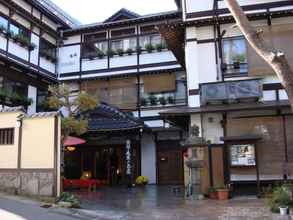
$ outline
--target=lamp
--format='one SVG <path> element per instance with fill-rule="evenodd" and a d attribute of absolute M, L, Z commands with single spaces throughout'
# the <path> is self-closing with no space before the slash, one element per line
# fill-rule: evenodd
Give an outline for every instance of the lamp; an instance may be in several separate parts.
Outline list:
<path fill-rule="evenodd" d="M 67 150 L 70 152 L 72 152 L 76 150 L 76 147 L 74 146 L 67 146 Z"/>

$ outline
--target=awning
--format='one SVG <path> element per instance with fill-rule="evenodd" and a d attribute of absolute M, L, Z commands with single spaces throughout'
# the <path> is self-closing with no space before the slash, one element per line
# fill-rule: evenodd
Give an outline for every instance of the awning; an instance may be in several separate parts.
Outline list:
<path fill-rule="evenodd" d="M 262 137 L 258 135 L 246 135 L 244 136 L 235 136 L 221 137 L 221 140 L 225 142 L 235 142 L 240 141 L 255 142 L 262 139 Z"/>
<path fill-rule="evenodd" d="M 64 144 L 64 146 L 73 146 L 80 145 L 86 143 L 86 141 L 82 139 L 75 137 L 69 136 L 65 139 Z"/>
<path fill-rule="evenodd" d="M 166 111 L 165 112 L 161 112 L 160 115 L 164 117 L 182 116 L 194 114 L 209 113 L 220 113 L 237 111 L 256 110 L 263 110 L 278 109 L 288 107 L 290 107 L 289 103 L 286 99 L 281 101 L 266 101 L 262 102 L 244 103 L 227 104 L 215 105 L 210 105 L 192 108 L 193 107 L 184 107 Z"/>

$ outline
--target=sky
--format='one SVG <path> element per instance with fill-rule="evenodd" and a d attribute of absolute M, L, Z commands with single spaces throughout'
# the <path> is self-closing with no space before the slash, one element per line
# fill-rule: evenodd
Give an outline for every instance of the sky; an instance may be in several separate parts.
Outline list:
<path fill-rule="evenodd" d="M 120 9 L 125 8 L 141 15 L 154 13 L 166 11 L 175 10 L 176 6 L 173 0 L 51 0 L 56 4 L 72 16 L 84 24 L 94 23 L 103 21 L 112 15 Z"/>

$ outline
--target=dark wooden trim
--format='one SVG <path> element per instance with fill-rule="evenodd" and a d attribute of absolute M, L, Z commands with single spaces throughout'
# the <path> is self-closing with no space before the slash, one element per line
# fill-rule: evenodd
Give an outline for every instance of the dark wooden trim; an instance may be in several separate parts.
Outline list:
<path fill-rule="evenodd" d="M 170 61 L 168 62 L 156 63 L 140 65 L 125 66 L 112 68 L 100 69 L 87 71 L 83 71 L 82 74 L 83 75 L 95 74 L 102 73 L 109 73 L 119 71 L 134 70 L 139 68 L 140 69 L 154 67 L 160 67 L 174 65 L 179 65 L 177 61 Z M 62 73 L 61 72 L 60 77 L 79 76 L 80 73 L 78 72 L 72 72 L 70 73 Z M 137 72 L 134 72 L 134 74 L 137 74 Z"/>
<path fill-rule="evenodd" d="M 22 136 L 23 122 L 22 118 L 20 118 L 19 117 L 18 121 L 20 124 L 18 131 L 19 131 L 18 136 L 18 151 L 17 164 L 17 168 L 20 169 L 21 169 L 21 165 L 22 153 Z M 21 114 L 20 116 L 21 117 Z"/>
<path fill-rule="evenodd" d="M 264 3 L 251 5 L 242 6 L 243 10 L 246 11 L 250 11 L 266 9 L 281 7 L 289 6 L 293 5 L 293 2 L 289 0 L 285 1 L 281 1 L 277 2 Z M 188 13 L 187 12 L 186 17 L 188 19 L 204 17 L 213 16 L 215 13 L 215 11 L 213 10 L 206 10 L 208 11 L 204 11 Z M 230 13 L 228 9 L 226 8 L 222 8 L 224 9 L 218 9 L 216 12 L 219 15 L 226 14 Z"/>
<path fill-rule="evenodd" d="M 200 89 L 190 89 L 188 92 L 189 96 L 195 95 L 199 95 L 200 93 Z"/>
<path fill-rule="evenodd" d="M 263 84 L 263 91 L 276 90 L 280 90 L 284 89 L 284 88 L 281 83 L 271 83 L 267 84 Z"/>
<path fill-rule="evenodd" d="M 58 172 L 58 154 L 59 138 L 59 120 L 58 116 L 55 116 L 54 119 L 54 183 L 55 183 L 53 188 L 53 192 L 55 196 L 57 196 L 58 182 L 58 175 L 61 175 Z"/>
<path fill-rule="evenodd" d="M 198 43 L 199 44 L 212 43 L 216 42 L 214 41 L 218 39 L 202 39 L 204 40 L 199 40 L 197 41 Z"/>
<path fill-rule="evenodd" d="M 199 40 L 196 38 L 187 38 L 189 39 L 185 39 L 185 43 L 192 42 L 197 42 Z"/>

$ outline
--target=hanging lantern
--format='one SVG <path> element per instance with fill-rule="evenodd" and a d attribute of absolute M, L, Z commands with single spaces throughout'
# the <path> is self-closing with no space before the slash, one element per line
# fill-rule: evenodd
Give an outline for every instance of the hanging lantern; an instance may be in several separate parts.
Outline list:
<path fill-rule="evenodd" d="M 74 146 L 67 146 L 66 149 L 70 152 L 72 152 L 76 150 L 76 147 Z"/>

